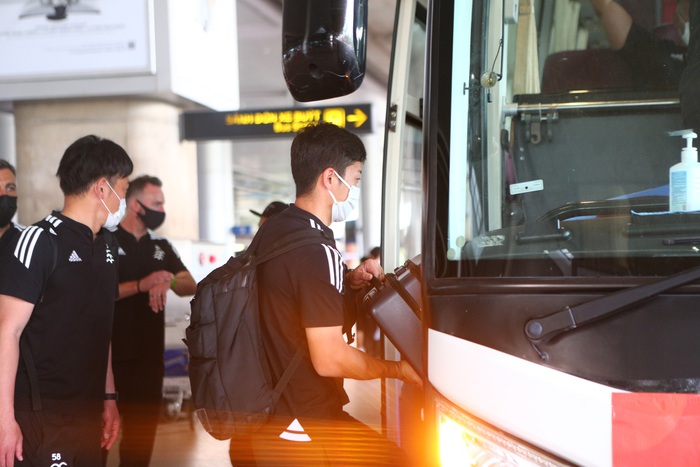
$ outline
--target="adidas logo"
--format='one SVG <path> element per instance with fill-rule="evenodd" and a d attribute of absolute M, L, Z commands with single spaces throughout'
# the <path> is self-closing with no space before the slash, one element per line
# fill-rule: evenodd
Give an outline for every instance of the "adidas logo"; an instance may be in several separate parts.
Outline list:
<path fill-rule="evenodd" d="M 68 262 L 82 262 L 82 259 L 80 258 L 75 250 L 73 250 L 68 260 L 70 261 Z"/>
<path fill-rule="evenodd" d="M 294 419 L 294 421 L 286 428 L 287 429 L 278 436 L 281 438 L 289 441 L 300 442 L 308 442 L 312 441 L 310 437 L 305 432 L 298 419 Z"/>

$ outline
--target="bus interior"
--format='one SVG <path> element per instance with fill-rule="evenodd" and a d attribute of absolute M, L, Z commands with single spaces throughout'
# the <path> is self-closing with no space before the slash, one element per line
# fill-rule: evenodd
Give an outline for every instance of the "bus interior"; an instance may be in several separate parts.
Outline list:
<path fill-rule="evenodd" d="M 683 58 L 681 34 L 672 26 L 667 2 L 619 2 L 645 31 L 678 47 L 678 55 L 670 58 L 680 66 L 670 71 L 666 62 L 657 66 L 663 70 L 656 74 L 651 54 L 644 60 L 633 61 L 619 50 L 612 50 L 590 0 L 529 1 L 520 1 L 518 12 L 503 10 L 510 2 L 484 2 L 483 23 L 474 20 L 472 28 L 483 27 L 484 44 L 471 43 L 479 35 L 453 23 L 454 46 L 452 94 L 445 106 L 450 109 L 450 131 L 439 136 L 448 148 L 438 160 L 438 174 L 450 188 L 443 218 L 438 220 L 438 239 L 444 239 L 444 250 L 436 253 L 436 277 L 518 278 L 523 277 L 583 277 L 599 281 L 611 276 L 664 276 L 689 268 L 695 261 L 697 247 L 687 240 L 700 225 L 700 215 L 687 212 L 668 213 L 669 168 L 679 162 L 684 140 L 668 134 L 683 129 L 678 88 Z M 457 50 L 472 50 L 471 57 L 457 57 Z M 470 66 L 470 81 L 464 81 L 465 66 Z M 469 89 L 462 94 L 453 92 L 461 86 Z M 457 47 L 461 40 L 472 47 Z"/>

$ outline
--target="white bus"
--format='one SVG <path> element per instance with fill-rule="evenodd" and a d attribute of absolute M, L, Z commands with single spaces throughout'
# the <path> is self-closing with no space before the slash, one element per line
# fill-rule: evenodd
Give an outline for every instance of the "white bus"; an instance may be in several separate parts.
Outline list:
<path fill-rule="evenodd" d="M 697 155 L 687 149 L 681 177 L 669 184 L 669 169 L 680 162 L 685 140 L 668 133 L 690 129 L 700 81 L 687 85 L 693 62 L 685 29 L 675 27 L 689 16 L 680 1 L 617 1 L 631 20 L 609 29 L 611 17 L 602 22 L 591 0 L 398 0 L 388 100 L 384 163 L 382 260 L 387 271 L 421 257 L 421 341 L 412 343 L 420 351 L 425 387 L 418 408 L 386 407 L 390 423 L 418 419 L 399 441 L 426 465 L 699 465 L 700 421 L 700 261 L 700 215 L 692 200 L 700 195 L 700 179 L 694 182 Z M 358 87 L 363 75 L 367 0 L 323 1 L 309 9 L 313 14 L 285 16 L 284 64 L 290 92 L 305 102 L 345 94 Z M 343 13 L 335 40 L 326 40 L 333 28 L 306 28 L 305 47 L 294 41 L 303 21 L 324 21 L 314 14 L 325 2 Z M 294 5 L 315 3 L 286 0 L 285 13 Z M 670 196 L 683 200 L 671 212 Z M 618 51 L 616 32 L 627 44 Z M 408 437 L 420 428 L 424 436 Z"/>

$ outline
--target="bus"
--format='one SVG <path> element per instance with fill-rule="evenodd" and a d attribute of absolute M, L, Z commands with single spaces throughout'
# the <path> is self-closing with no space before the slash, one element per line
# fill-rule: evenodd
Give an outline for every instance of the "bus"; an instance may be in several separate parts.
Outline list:
<path fill-rule="evenodd" d="M 614 46 L 614 37 L 593 0 L 397 0 L 384 147 L 382 261 L 386 271 L 419 263 L 420 342 L 394 343 L 398 349 L 418 348 L 425 390 L 411 404 L 386 407 L 389 422 L 402 426 L 399 442 L 423 465 L 695 465 L 699 464 L 700 376 L 700 212 L 691 199 L 700 195 L 700 179 L 694 181 L 697 158 L 689 125 L 682 83 L 690 59 L 681 25 L 683 1 L 617 1 L 634 25 L 621 29 L 665 48 L 628 54 Z M 367 1 L 285 1 L 283 64 L 290 93 L 301 102 L 352 93 L 364 78 Z M 682 179 L 671 175 L 671 169 L 685 173 Z M 401 420 L 419 421 L 406 429 Z"/>

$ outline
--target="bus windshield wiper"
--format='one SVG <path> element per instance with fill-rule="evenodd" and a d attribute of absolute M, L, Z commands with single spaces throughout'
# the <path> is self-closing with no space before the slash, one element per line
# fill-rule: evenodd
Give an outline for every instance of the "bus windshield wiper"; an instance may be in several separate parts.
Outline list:
<path fill-rule="evenodd" d="M 528 320 L 525 324 L 525 335 L 541 356 L 546 359 L 546 355 L 536 345 L 546 343 L 553 338 L 567 332 L 621 311 L 628 307 L 680 286 L 693 282 L 700 279 L 700 267 L 695 267 L 654 282 L 622 290 L 578 305 L 568 306 L 561 310 L 546 316 Z"/>

